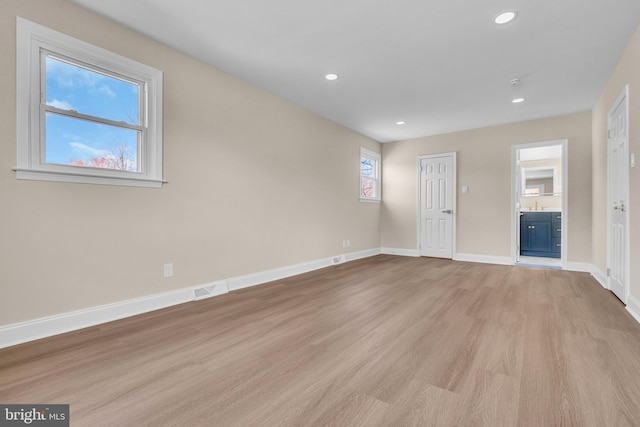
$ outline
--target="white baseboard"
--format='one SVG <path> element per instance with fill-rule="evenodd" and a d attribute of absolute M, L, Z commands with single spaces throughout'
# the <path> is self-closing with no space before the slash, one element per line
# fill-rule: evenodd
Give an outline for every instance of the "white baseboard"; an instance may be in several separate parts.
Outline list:
<path fill-rule="evenodd" d="M 632 294 L 629 294 L 627 302 L 626 309 L 634 318 L 640 324 L 640 300 L 636 299 Z M 605 274 L 600 271 L 596 266 L 592 265 L 591 268 L 591 275 L 604 289 L 609 290 L 608 283 L 607 279 Z"/>
<path fill-rule="evenodd" d="M 392 248 L 385 247 L 381 248 L 381 254 L 392 255 L 404 256 L 411 257 L 419 257 L 420 255 L 419 251 L 416 249 L 408 249 Z"/>
<path fill-rule="evenodd" d="M 592 265 L 588 263 L 568 262 L 567 262 L 564 268 L 564 270 L 577 272 L 582 272 L 591 273 L 592 271 Z"/>
<path fill-rule="evenodd" d="M 105 323 L 192 301 L 196 301 L 227 293 L 231 290 L 245 288 L 315 270 L 333 265 L 377 255 L 381 253 L 380 248 L 346 254 L 334 257 L 244 276 L 168 292 L 62 314 L 0 327 L 0 348 L 7 347 Z"/>
<path fill-rule="evenodd" d="M 91 308 L 33 320 L 16 324 L 0 327 L 0 348 L 11 346 L 96 325 L 148 312 L 194 300 L 194 289 L 190 288 L 158 294 Z"/>
<path fill-rule="evenodd" d="M 638 323 L 640 323 L 640 300 L 636 299 L 633 295 L 629 294 L 628 301 L 628 303 L 626 307 L 627 311 L 633 316 Z"/>
<path fill-rule="evenodd" d="M 350 253 L 345 255 L 345 258 L 347 262 L 370 257 L 378 255 L 382 253 L 381 248 L 375 248 L 373 249 L 356 252 Z"/>
<path fill-rule="evenodd" d="M 453 259 L 453 260 L 458 261 L 472 262 L 479 263 L 495 264 L 502 265 L 514 265 L 511 257 L 494 256 L 484 255 L 469 254 L 459 253 L 455 253 Z"/>
<path fill-rule="evenodd" d="M 273 281 L 312 271 L 334 265 L 333 258 L 328 258 L 281 268 L 269 270 L 262 272 L 227 279 L 228 287 L 230 291 L 246 288 Z M 344 256 L 339 256 L 334 259 L 340 259 L 339 263 L 344 262 Z"/>
<path fill-rule="evenodd" d="M 317 260 L 285 267 L 233 278 L 226 280 L 229 290 L 237 290 L 301 274 L 342 263 L 373 256 L 380 254 L 380 249 L 377 248 L 363 251 L 350 253 L 329 258 Z"/>
<path fill-rule="evenodd" d="M 606 280 L 606 275 L 599 270 L 596 266 L 592 265 L 590 273 L 593 278 L 605 289 L 608 289 L 607 278 Z"/>

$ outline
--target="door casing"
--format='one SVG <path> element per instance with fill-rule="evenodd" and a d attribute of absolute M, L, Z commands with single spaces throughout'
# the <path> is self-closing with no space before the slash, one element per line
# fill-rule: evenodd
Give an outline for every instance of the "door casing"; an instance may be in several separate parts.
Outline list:
<path fill-rule="evenodd" d="M 519 236 L 520 231 L 519 227 L 520 221 L 519 215 L 520 203 L 519 197 L 520 193 L 518 174 L 518 152 L 522 149 L 561 145 L 562 149 L 562 218 L 561 227 L 562 231 L 561 238 L 561 267 L 566 270 L 568 241 L 568 195 L 569 191 L 568 172 L 568 160 L 567 153 L 568 139 L 561 139 L 555 140 L 513 145 L 512 147 L 511 190 L 511 252 L 512 264 L 516 264 L 519 259 Z"/>

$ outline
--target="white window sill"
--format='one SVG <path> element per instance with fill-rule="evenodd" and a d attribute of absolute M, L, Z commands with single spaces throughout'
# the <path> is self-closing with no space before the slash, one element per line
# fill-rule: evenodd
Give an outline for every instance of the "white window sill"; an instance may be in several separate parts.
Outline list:
<path fill-rule="evenodd" d="M 37 170 L 15 168 L 16 175 L 16 179 L 46 181 L 93 184 L 127 186 L 154 188 L 160 188 L 167 181 L 127 176 L 128 177 L 104 176 L 100 176 L 88 174 L 43 171 Z"/>

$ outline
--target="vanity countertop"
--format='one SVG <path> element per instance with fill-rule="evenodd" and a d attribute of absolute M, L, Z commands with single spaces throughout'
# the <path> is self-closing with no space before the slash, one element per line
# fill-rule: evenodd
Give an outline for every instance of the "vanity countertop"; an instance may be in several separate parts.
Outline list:
<path fill-rule="evenodd" d="M 539 209 L 537 210 L 533 209 L 529 210 L 528 208 L 522 208 L 521 207 L 520 212 L 526 213 L 527 212 L 533 212 L 531 213 L 538 212 L 561 212 L 563 211 L 559 208 L 551 208 Z"/>

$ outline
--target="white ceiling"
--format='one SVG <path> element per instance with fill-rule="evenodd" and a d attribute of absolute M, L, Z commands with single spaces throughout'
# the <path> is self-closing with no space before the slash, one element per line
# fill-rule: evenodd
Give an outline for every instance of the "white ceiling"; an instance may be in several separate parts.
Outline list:
<path fill-rule="evenodd" d="M 640 0 L 328 0 L 322 1 L 300 0 L 71 0 L 318 114 L 381 142 L 397 140 L 591 110 L 640 19 Z M 502 10 L 517 10 L 518 16 L 513 22 L 499 27 L 492 20 Z M 326 73 L 337 73 L 341 77 L 332 83 L 324 79 Z M 517 96 L 526 97 L 525 103 L 512 104 L 510 100 Z M 511 87 L 508 82 L 516 77 L 522 81 L 519 87 Z M 395 125 L 398 120 L 407 121 L 404 126 Z"/>

